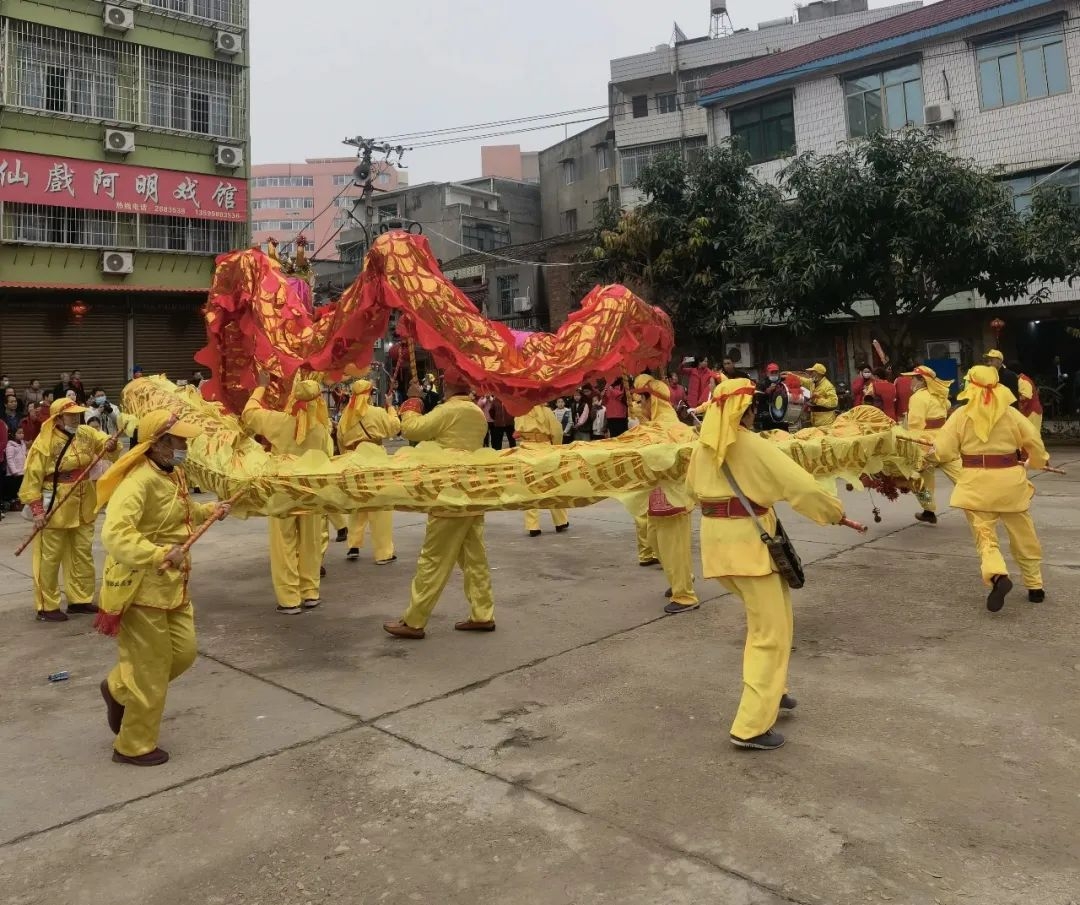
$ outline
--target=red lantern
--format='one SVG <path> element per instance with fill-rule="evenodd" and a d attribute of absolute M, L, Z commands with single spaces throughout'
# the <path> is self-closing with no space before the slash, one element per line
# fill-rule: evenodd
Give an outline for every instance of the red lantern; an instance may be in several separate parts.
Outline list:
<path fill-rule="evenodd" d="M 1006 324 L 1001 318 L 996 317 L 990 322 L 990 326 L 995 336 L 995 345 L 999 344 L 1001 332 L 1005 328 Z"/>
<path fill-rule="evenodd" d="M 80 319 L 86 315 L 89 312 L 90 308 L 86 303 L 80 300 L 71 303 L 70 310 L 75 319 Z"/>

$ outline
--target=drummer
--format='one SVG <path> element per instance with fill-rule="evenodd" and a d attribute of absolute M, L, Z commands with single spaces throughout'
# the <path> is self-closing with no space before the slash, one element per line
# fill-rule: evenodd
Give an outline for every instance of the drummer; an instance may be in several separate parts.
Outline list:
<path fill-rule="evenodd" d="M 773 403 L 778 394 L 782 394 L 784 389 L 779 364 L 772 362 L 765 367 L 765 376 L 758 381 L 755 392 L 755 406 L 756 410 L 755 421 L 755 430 L 759 431 L 772 430 L 779 426 L 773 419 L 770 413 L 773 409 Z"/>

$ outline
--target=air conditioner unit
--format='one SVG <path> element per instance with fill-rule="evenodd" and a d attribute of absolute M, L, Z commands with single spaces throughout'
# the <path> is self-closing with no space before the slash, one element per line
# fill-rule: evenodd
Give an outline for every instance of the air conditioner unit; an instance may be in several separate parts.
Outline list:
<path fill-rule="evenodd" d="M 104 147 L 107 152 L 118 154 L 130 154 L 135 148 L 135 132 L 112 129 L 106 129 L 104 137 Z"/>
<path fill-rule="evenodd" d="M 103 273 L 110 274 L 131 274 L 134 270 L 134 256 L 132 252 L 112 251 L 105 251 L 102 256 L 101 269 Z"/>
<path fill-rule="evenodd" d="M 229 168 L 238 168 L 242 166 L 244 162 L 244 153 L 242 148 L 234 146 L 222 145 L 215 146 L 215 161 L 218 166 Z"/>
<path fill-rule="evenodd" d="M 942 102 L 937 104 L 929 104 L 924 107 L 924 121 L 926 125 L 931 126 L 955 122 L 956 116 L 956 112 L 952 104 L 948 102 Z"/>
<path fill-rule="evenodd" d="M 222 31 L 215 31 L 215 48 L 217 52 L 229 55 L 237 55 L 243 50 L 242 36 L 233 33 Z"/>
<path fill-rule="evenodd" d="M 521 297 L 513 297 L 513 309 L 514 313 L 527 313 L 532 311 L 533 307 L 533 302 L 530 296 L 525 296 Z"/>
<path fill-rule="evenodd" d="M 731 358 L 734 364 L 742 368 L 750 367 L 751 361 L 751 348 L 749 343 L 730 343 L 725 348 L 725 357 Z"/>
<path fill-rule="evenodd" d="M 115 4 L 105 3 L 103 10 L 103 25 L 108 30 L 118 32 L 129 32 L 135 27 L 134 11 Z"/>

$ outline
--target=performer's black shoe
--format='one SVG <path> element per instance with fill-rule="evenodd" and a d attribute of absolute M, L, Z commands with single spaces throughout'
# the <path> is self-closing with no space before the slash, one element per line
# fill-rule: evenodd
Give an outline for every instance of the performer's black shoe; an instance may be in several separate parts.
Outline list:
<path fill-rule="evenodd" d="M 1032 603 L 1042 603 L 1045 599 L 1045 590 L 1040 588 L 1041 589 L 1028 589 L 1028 600 Z"/>
<path fill-rule="evenodd" d="M 297 615 L 302 613 L 303 611 L 302 607 L 298 605 L 294 606 L 287 606 L 277 605 L 277 613 L 284 615 Z"/>
<path fill-rule="evenodd" d="M 937 514 L 928 510 L 925 510 L 915 515 L 916 520 L 925 524 L 935 525 L 938 523 Z"/>
<path fill-rule="evenodd" d="M 542 532 L 541 530 L 532 530 L 528 532 L 529 537 L 533 538 L 541 536 Z"/>
<path fill-rule="evenodd" d="M 664 596 L 665 598 L 669 599 L 673 596 L 673 592 L 671 588 L 670 587 L 665 591 Z"/>
<path fill-rule="evenodd" d="M 78 614 L 83 615 L 94 615 L 99 612 L 99 608 L 92 603 L 69 604 L 67 610 L 68 615 Z"/>
<path fill-rule="evenodd" d="M 36 615 L 37 621 L 58 622 L 68 621 L 68 615 L 63 611 L 58 609 L 56 610 L 46 610 L 38 611 Z"/>
<path fill-rule="evenodd" d="M 783 746 L 785 742 L 784 736 L 774 730 L 769 731 L 750 739 L 740 739 L 731 734 L 730 739 L 732 744 L 739 748 L 755 750 L 774 750 Z"/>
<path fill-rule="evenodd" d="M 992 581 L 993 585 L 992 589 L 987 598 L 986 604 L 987 608 L 990 612 L 999 612 L 1004 606 L 1006 597 L 1013 588 L 1013 584 L 1010 578 L 1006 575 L 1000 575 L 994 577 Z"/>
<path fill-rule="evenodd" d="M 562 533 L 568 530 L 570 526 L 569 522 L 565 523 L 566 524 L 556 526 L 555 529 L 556 533 Z"/>
<path fill-rule="evenodd" d="M 117 763 L 139 766 L 155 766 L 164 764 L 169 760 L 169 756 L 167 752 L 159 748 L 155 748 L 154 750 L 145 754 L 137 756 L 130 756 L 124 755 L 114 750 L 112 756 L 112 760 Z"/>
<path fill-rule="evenodd" d="M 786 693 L 782 695 L 779 708 L 784 711 L 791 711 L 797 708 L 798 701 Z"/>
<path fill-rule="evenodd" d="M 346 556 L 346 559 L 350 561 L 354 561 L 359 559 L 360 552 L 358 548 L 353 547 L 348 549 Z"/>
<path fill-rule="evenodd" d="M 321 598 L 314 598 L 312 599 L 307 599 L 303 601 L 302 606 L 305 609 L 313 609 L 317 607 L 321 604 Z"/>
<path fill-rule="evenodd" d="M 644 567 L 650 567 L 655 565 L 659 565 L 660 562 L 659 559 L 654 557 L 643 561 L 639 561 L 639 566 Z"/>
<path fill-rule="evenodd" d="M 390 558 L 381 560 L 376 560 L 374 565 L 387 565 L 397 561 L 398 558 L 396 554 L 393 554 Z"/>
<path fill-rule="evenodd" d="M 320 566 L 320 577 L 325 577 L 327 573 L 326 570 L 325 566 Z"/>
<path fill-rule="evenodd" d="M 688 612 L 698 609 L 701 603 L 685 605 L 674 602 L 669 602 L 664 608 L 664 612 L 668 614 L 676 614 Z"/>
<path fill-rule="evenodd" d="M 346 542 L 348 537 L 348 527 L 344 527 L 337 530 L 335 541 L 340 543 L 342 542 Z"/>
<path fill-rule="evenodd" d="M 110 692 L 107 679 L 100 683 L 100 690 L 107 707 L 107 720 L 109 727 L 115 736 L 120 733 L 125 708 L 117 702 Z"/>

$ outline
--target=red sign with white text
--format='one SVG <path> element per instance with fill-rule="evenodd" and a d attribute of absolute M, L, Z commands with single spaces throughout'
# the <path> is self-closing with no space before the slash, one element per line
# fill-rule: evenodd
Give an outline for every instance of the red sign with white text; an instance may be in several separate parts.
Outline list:
<path fill-rule="evenodd" d="M 0 150 L 0 201 L 177 217 L 242 222 L 248 219 L 248 189 L 246 180 L 105 162 L 90 161 Z"/>

